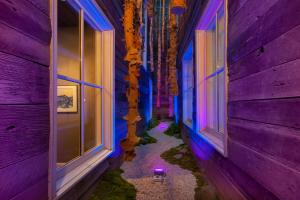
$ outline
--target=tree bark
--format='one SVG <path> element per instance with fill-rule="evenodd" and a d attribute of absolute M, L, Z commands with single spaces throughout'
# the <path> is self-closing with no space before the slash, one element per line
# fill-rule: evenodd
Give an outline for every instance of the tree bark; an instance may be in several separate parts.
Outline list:
<path fill-rule="evenodd" d="M 139 0 L 125 0 L 124 11 L 124 19 L 123 23 L 124 27 L 125 40 L 127 53 L 124 60 L 128 61 L 128 74 L 124 79 L 129 83 L 129 87 L 127 89 L 126 94 L 128 101 L 128 112 L 124 119 L 127 120 L 127 126 L 128 130 L 126 139 L 122 141 L 121 145 L 124 151 L 124 160 L 132 160 L 135 155 L 134 150 L 136 144 L 138 143 L 139 139 L 136 134 L 136 128 L 137 122 L 141 120 L 138 110 L 139 87 L 138 80 L 140 74 L 139 70 L 142 63 L 141 56 L 142 40 L 140 34 L 140 30 L 141 22 L 139 18 L 140 17 L 141 1 Z"/>

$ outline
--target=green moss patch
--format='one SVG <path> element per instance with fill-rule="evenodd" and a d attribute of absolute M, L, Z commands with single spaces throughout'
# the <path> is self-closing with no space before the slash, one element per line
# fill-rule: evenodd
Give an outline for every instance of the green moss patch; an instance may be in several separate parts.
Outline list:
<path fill-rule="evenodd" d="M 155 118 L 152 118 L 149 122 L 147 126 L 147 129 L 148 131 L 154 128 L 159 125 L 159 120 Z"/>
<path fill-rule="evenodd" d="M 136 198 L 136 192 L 137 192 L 134 186 L 122 178 L 121 175 L 124 172 L 120 169 L 115 169 L 117 170 L 111 170 L 105 173 L 102 178 L 97 184 L 95 189 L 90 198 L 90 200 L 135 200 Z"/>
<path fill-rule="evenodd" d="M 144 131 L 140 137 L 140 140 L 137 146 L 141 145 L 145 145 L 155 143 L 157 142 L 157 139 L 149 135 L 147 131 Z"/>
<path fill-rule="evenodd" d="M 164 133 L 164 134 L 175 137 L 179 139 L 181 139 L 181 130 L 178 124 L 174 123 L 172 123 L 169 127 Z"/>
<path fill-rule="evenodd" d="M 210 185 L 208 183 L 205 179 L 203 174 L 199 169 L 193 156 L 191 151 L 190 150 L 187 145 L 183 144 L 179 145 L 179 146 L 172 148 L 161 154 L 161 158 L 162 158 L 171 164 L 175 165 L 179 165 L 182 168 L 191 171 L 194 176 L 195 176 L 197 184 L 197 186 L 195 189 L 195 200 L 219 200 L 219 199 L 213 187 Z"/>

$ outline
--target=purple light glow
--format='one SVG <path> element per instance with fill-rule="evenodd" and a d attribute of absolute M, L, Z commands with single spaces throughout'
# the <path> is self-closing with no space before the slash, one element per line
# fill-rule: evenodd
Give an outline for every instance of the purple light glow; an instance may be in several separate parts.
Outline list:
<path fill-rule="evenodd" d="M 161 168 L 155 168 L 154 171 L 157 172 L 163 172 L 165 170 Z"/>
<path fill-rule="evenodd" d="M 213 147 L 203 138 L 201 137 L 202 138 L 197 138 L 196 141 L 192 142 L 190 146 L 190 147 L 192 151 L 196 156 L 198 158 L 201 160 L 209 160 L 213 155 L 215 151 Z"/>
<path fill-rule="evenodd" d="M 158 126 L 158 128 L 162 131 L 166 130 L 168 128 L 168 124 L 165 122 L 161 122 Z"/>
<path fill-rule="evenodd" d="M 198 30 L 206 30 L 208 26 L 215 14 L 218 9 L 222 4 L 223 1 L 221 0 L 211 0 L 206 7 L 204 12 L 196 28 Z"/>

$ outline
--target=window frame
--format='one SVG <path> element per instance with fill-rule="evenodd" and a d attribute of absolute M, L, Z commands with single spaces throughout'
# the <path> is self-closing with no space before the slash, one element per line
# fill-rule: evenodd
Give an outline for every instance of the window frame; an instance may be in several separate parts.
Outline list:
<path fill-rule="evenodd" d="M 195 60 L 196 62 L 196 97 L 197 101 L 196 106 L 196 130 L 199 135 L 205 140 L 209 143 L 220 153 L 225 157 L 228 155 L 227 148 L 228 139 L 227 124 L 228 82 L 227 53 L 226 48 L 227 50 L 227 0 L 219 0 L 213 1 L 211 0 L 207 5 L 203 14 L 196 28 L 195 32 L 196 50 L 195 48 L 196 56 Z M 218 34 L 217 25 L 218 27 L 217 20 L 218 19 L 217 14 L 222 6 L 224 7 L 225 29 L 225 41 L 224 50 L 225 62 L 223 67 L 219 69 L 215 69 L 211 75 L 207 75 L 206 70 L 207 65 L 206 62 L 207 61 L 206 54 L 207 43 L 206 38 L 206 31 L 214 18 L 215 18 L 216 22 L 216 35 Z M 220 73 L 224 73 L 224 94 L 224 119 L 223 123 L 224 127 L 224 133 L 219 132 L 208 128 L 207 123 L 207 81 L 208 79 L 219 75 Z M 217 42 L 216 40 L 216 52 L 218 51 Z M 219 81 L 219 77 L 217 77 L 217 81 Z M 223 113 L 219 113 L 218 116 L 221 114 Z"/>
<path fill-rule="evenodd" d="M 78 0 L 67 0 L 73 9 L 79 13 L 80 23 L 80 48 L 82 53 L 84 46 L 84 39 L 83 28 L 85 21 L 84 17 L 88 17 L 86 21 L 94 28 L 101 31 L 101 39 L 100 50 L 101 56 L 100 60 L 101 64 L 101 85 L 86 82 L 82 79 L 84 76 L 84 57 L 81 52 L 80 69 L 81 73 L 80 80 L 57 74 L 57 6 L 58 0 L 50 0 L 50 11 L 52 30 L 52 38 L 50 48 L 50 67 L 50 89 L 49 93 L 50 109 L 50 133 L 49 156 L 49 198 L 54 199 L 59 198 L 75 184 L 91 171 L 95 167 L 103 161 L 113 152 L 115 147 L 114 140 L 115 135 L 114 124 L 114 81 L 115 37 L 114 28 L 104 14 L 98 5 L 95 0 L 90 1 Z M 56 163 L 57 159 L 57 104 L 56 100 L 57 92 L 57 79 L 69 81 L 80 84 L 81 100 L 81 105 L 83 104 L 84 94 L 82 88 L 89 86 L 101 90 L 101 121 L 102 119 L 101 136 L 102 140 L 101 144 L 85 152 L 81 149 L 81 156 L 70 161 L 63 168 L 58 168 Z M 83 122 L 84 114 L 83 106 L 81 106 L 81 123 Z M 80 138 L 84 137 L 82 130 Z M 84 141 L 81 138 L 81 143 L 81 147 Z M 84 127 L 84 126 L 81 127 L 81 131 Z"/>

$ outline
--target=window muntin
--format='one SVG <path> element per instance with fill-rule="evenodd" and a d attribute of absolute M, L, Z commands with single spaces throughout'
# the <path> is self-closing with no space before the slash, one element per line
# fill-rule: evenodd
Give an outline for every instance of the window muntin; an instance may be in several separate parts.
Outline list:
<path fill-rule="evenodd" d="M 57 167 L 63 167 L 73 160 L 79 158 L 92 149 L 101 145 L 103 140 L 102 137 L 102 92 L 101 79 L 102 73 L 100 57 L 101 41 L 101 32 L 87 23 L 87 17 L 82 9 L 76 11 L 65 1 L 58 1 L 58 24 L 57 33 L 58 37 L 57 44 L 58 48 L 57 55 L 58 60 L 57 73 L 57 94 L 59 95 L 59 89 L 66 93 L 58 97 L 59 100 L 63 97 L 70 100 L 68 107 L 74 107 L 76 99 L 76 108 L 71 112 L 61 112 L 58 107 L 57 118 Z M 75 98 L 74 93 L 68 95 L 67 89 L 63 90 L 67 86 L 76 86 L 76 96 Z"/>

